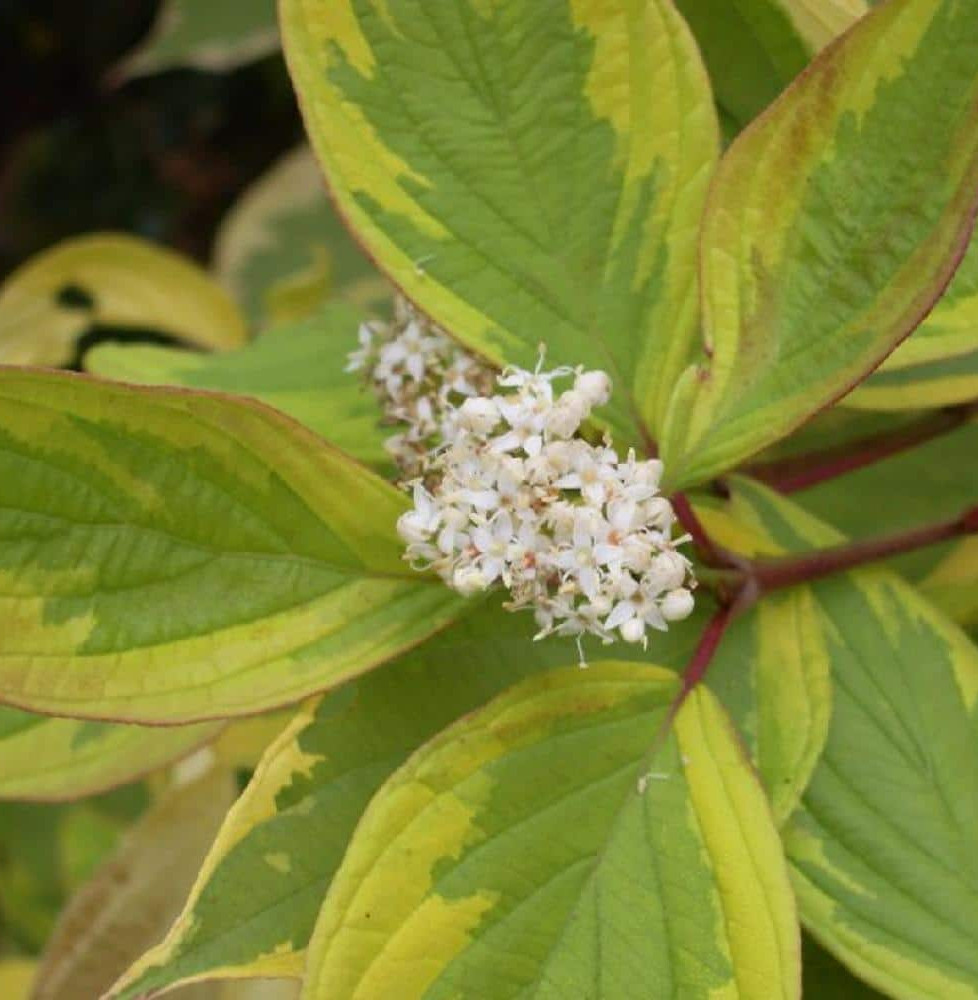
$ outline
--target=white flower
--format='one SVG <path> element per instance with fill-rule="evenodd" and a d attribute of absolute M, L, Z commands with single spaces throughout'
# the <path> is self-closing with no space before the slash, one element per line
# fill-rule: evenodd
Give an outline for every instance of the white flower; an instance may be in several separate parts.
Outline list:
<path fill-rule="evenodd" d="M 690 590 L 686 588 L 676 588 L 665 595 L 660 604 L 660 610 L 666 621 L 679 621 L 688 617 L 694 609 L 694 599 Z"/>
<path fill-rule="evenodd" d="M 647 629 L 661 630 L 691 613 L 693 583 L 689 561 L 675 549 L 688 539 L 671 537 L 675 516 L 670 502 L 657 492 L 663 468 L 658 460 L 639 461 L 631 450 L 623 462 L 609 444 L 593 445 L 576 435 L 596 404 L 608 400 L 611 382 L 604 373 L 567 369 L 545 372 L 538 367 L 533 373 L 509 367 L 496 381 L 502 392 L 440 403 L 439 436 L 424 455 L 414 493 L 415 508 L 398 522 L 412 563 L 431 568 L 460 593 L 471 594 L 501 583 L 510 593 L 509 608 L 532 608 L 539 628 L 538 638 L 554 633 L 577 638 L 589 633 L 609 643 L 616 635 L 629 642 L 647 642 Z M 574 375 L 574 387 L 559 394 L 554 391 L 554 381 Z"/>
<path fill-rule="evenodd" d="M 491 369 L 455 343 L 418 313 L 401 297 L 395 303 L 395 321 L 390 324 L 374 322 L 361 325 L 358 335 L 360 347 L 349 355 L 347 370 L 362 372 L 381 402 L 384 418 L 404 426 L 384 444 L 406 481 L 416 477 L 426 462 L 429 451 L 438 444 L 446 417 L 451 412 L 454 420 L 455 406 L 469 397 L 485 399 L 494 386 L 494 375 Z M 486 413 L 480 426 L 491 429 Z"/>
<path fill-rule="evenodd" d="M 413 491 L 414 507 L 400 516 L 397 525 L 398 533 L 409 543 L 424 543 L 436 531 L 442 519 L 443 513 L 441 507 L 435 503 L 433 498 L 420 484 L 416 484 Z"/>
<path fill-rule="evenodd" d="M 666 550 L 661 552 L 653 558 L 649 567 L 645 574 L 645 578 L 660 592 L 669 591 L 681 586 L 686 577 L 689 570 L 689 562 L 680 554 L 671 550 Z"/>
<path fill-rule="evenodd" d="M 611 381 L 608 375 L 601 371 L 588 371 L 578 373 L 574 386 L 575 391 L 581 394 L 591 407 L 601 406 L 609 401 L 611 393 Z"/>
<path fill-rule="evenodd" d="M 472 566 L 458 566 L 452 574 L 452 587 L 463 596 L 473 596 L 487 587 L 488 583 L 482 573 L 476 568 Z"/>
<path fill-rule="evenodd" d="M 617 628 L 625 642 L 646 642 L 646 628 L 650 626 L 661 631 L 666 628 L 666 619 L 654 597 L 649 595 L 641 585 L 627 600 L 620 601 L 605 620 L 605 627 L 610 630 Z"/>
<path fill-rule="evenodd" d="M 374 342 L 375 332 L 370 323 L 364 323 L 359 326 L 358 334 L 359 348 L 349 354 L 345 371 L 349 372 L 360 371 L 366 367 L 374 351 Z"/>
<path fill-rule="evenodd" d="M 496 402 L 492 398 L 478 397 L 473 397 L 465 400 L 459 410 L 458 416 L 460 425 L 481 434 L 488 434 L 499 421 L 500 415 Z"/>
<path fill-rule="evenodd" d="M 513 524 L 509 514 L 502 510 L 485 526 L 476 527 L 471 533 L 471 542 L 479 554 L 475 563 L 486 581 L 487 586 L 503 575 L 513 536 Z"/>

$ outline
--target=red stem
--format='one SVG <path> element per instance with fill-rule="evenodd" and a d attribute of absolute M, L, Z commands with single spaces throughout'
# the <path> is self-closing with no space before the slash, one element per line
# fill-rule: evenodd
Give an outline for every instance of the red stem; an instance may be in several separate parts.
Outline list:
<path fill-rule="evenodd" d="M 752 564 L 750 574 L 760 593 L 766 592 L 818 579 L 946 540 L 978 532 L 978 505 L 957 518 L 890 536 L 849 543 L 826 549 L 776 559 L 758 560 Z"/>
<path fill-rule="evenodd" d="M 742 575 L 733 600 L 721 606 L 708 623 L 683 674 L 681 687 L 660 727 L 654 746 L 659 747 L 688 696 L 704 679 L 726 630 L 736 617 L 751 607 L 763 593 L 814 580 L 935 543 L 978 532 L 978 505 L 957 518 L 894 535 L 781 558 L 750 561 L 743 570 L 744 561 L 737 557 Z M 678 495 L 673 501 L 678 513 L 682 506 L 687 517 L 693 511 L 685 497 Z M 681 514 L 680 519 L 694 537 L 693 525 L 702 533 L 702 526 L 695 517 L 686 521 Z M 723 553 L 703 533 L 707 546 L 715 552 Z"/>
<path fill-rule="evenodd" d="M 704 563 L 710 566 L 724 567 L 732 565 L 740 566 L 740 559 L 719 546 L 711 539 L 685 494 L 678 492 L 671 497 L 672 505 L 681 526 L 691 537 Z"/>
<path fill-rule="evenodd" d="M 709 621 L 683 674 L 681 687 L 658 731 L 653 747 L 657 750 L 663 743 L 680 709 L 690 694 L 705 677 L 723 637 L 732 621 L 751 606 L 757 598 L 756 585 L 748 579 L 742 587 L 733 603 L 722 605 Z"/>
<path fill-rule="evenodd" d="M 722 638 L 734 616 L 734 605 L 720 607 L 706 626 L 692 657 L 683 674 L 682 685 L 675 707 L 677 711 L 682 702 L 706 674 Z"/>
<path fill-rule="evenodd" d="M 750 475 L 785 494 L 799 491 L 859 469 L 914 447 L 953 430 L 970 420 L 978 411 L 978 400 L 970 403 L 936 412 L 911 425 L 878 434 L 831 449 L 759 464 L 746 470 Z"/>

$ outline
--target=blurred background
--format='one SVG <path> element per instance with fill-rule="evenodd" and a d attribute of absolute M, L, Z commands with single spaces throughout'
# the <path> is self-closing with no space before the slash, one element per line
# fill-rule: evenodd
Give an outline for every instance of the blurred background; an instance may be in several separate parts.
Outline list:
<path fill-rule="evenodd" d="M 284 63 L 266 28 L 274 16 L 273 0 L 241 0 L 235 20 L 252 18 L 256 32 L 235 51 L 221 53 L 202 36 L 195 50 L 174 17 L 159 0 L 0 0 L 0 80 L 7 99 L 0 104 L 0 280 L 31 254 L 66 237 L 95 230 L 125 231 L 164 243 L 205 262 L 219 221 L 238 195 L 280 155 L 298 143 L 303 132 Z M 221 72 L 172 64 L 191 60 Z"/>
<path fill-rule="evenodd" d="M 274 28 L 275 0 L 16 0 L 0 0 L 0 82 L 6 99 L 0 103 L 0 282 L 35 254 L 67 238 L 94 232 L 126 232 L 171 247 L 209 267 L 220 223 L 245 192 L 277 162 L 302 147 L 302 126 Z M 152 799 L 151 782 L 135 783 L 74 803 L 0 801 L 0 1000 L 8 1000 L 22 961 L 43 949 L 68 898 L 89 879 Z M 262 288 L 283 269 L 302 267 L 306 250 L 331 221 L 317 170 L 304 158 L 298 184 L 308 229 L 286 229 L 283 239 L 300 247 L 290 258 L 276 247 L 240 283 Z M 161 279 L 163 303 L 172 310 L 171 288 L 162 279 L 188 282 L 187 274 L 155 270 L 150 262 L 149 280 Z M 0 733 L 17 732 L 22 713 L 0 708 Z M 153 299 L 137 284 L 131 294 L 153 326 Z M 57 327 L 59 313 L 53 302 L 36 328 Z M 192 307 L 215 292 L 189 284 Z M 251 750 L 239 773 L 243 782 L 254 762 Z M 6 333 L 19 322 L 16 306 L 6 303 L 13 318 Z M 53 363 L 41 346 L 37 363 Z M 229 260 L 227 270 L 253 263 Z M 261 733 L 254 746 L 266 745 L 269 733 Z M 258 325 L 258 301 L 248 318 Z M 85 731 L 94 737 L 100 726 L 92 723 Z"/>

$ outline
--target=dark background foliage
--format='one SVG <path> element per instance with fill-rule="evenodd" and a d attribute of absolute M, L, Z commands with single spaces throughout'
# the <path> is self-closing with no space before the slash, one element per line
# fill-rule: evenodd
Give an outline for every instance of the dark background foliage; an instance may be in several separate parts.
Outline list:
<path fill-rule="evenodd" d="M 119 85 L 113 78 L 113 67 L 148 32 L 160 4 L 155 0 L 0 0 L 0 84 L 8 97 L 0 106 L 0 277 L 35 252 L 63 238 L 96 230 L 123 230 L 165 243 L 203 260 L 207 257 L 217 222 L 242 189 L 301 136 L 301 125 L 283 62 L 278 54 L 224 76 L 180 69 Z"/>

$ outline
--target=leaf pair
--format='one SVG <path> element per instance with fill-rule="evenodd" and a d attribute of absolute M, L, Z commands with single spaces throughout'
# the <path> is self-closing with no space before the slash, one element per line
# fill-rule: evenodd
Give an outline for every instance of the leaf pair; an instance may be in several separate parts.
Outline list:
<path fill-rule="evenodd" d="M 610 418 L 632 441 L 643 437 L 653 395 L 635 387 L 687 363 L 692 326 L 651 323 L 660 309 L 681 317 L 691 296 L 696 217 L 714 147 L 704 81 L 687 29 L 670 8 L 628 2 L 606 16 L 587 4 L 470 8 L 460 1 L 421 12 L 406 34 L 364 1 L 321 19 L 316 0 L 289 0 L 284 17 L 295 74 L 340 201 L 369 245 L 409 248 L 398 274 L 429 310 L 465 339 L 487 346 L 477 328 L 528 361 L 539 336 L 532 294 L 555 309 L 566 292 L 580 304 L 554 328 L 558 360 L 594 362 L 609 349 L 634 380 Z M 2 454 L 6 573 L 19 583 L 3 601 L 23 625 L 0 651 L 0 685 L 8 701 L 26 708 L 141 721 L 188 721 L 253 711 L 297 698 L 397 653 L 458 614 L 454 601 L 404 567 L 392 526 L 402 502 L 378 480 L 267 412 L 217 398 L 146 393 L 6 372 L 0 402 L 7 417 Z M 843 324 L 807 340 L 801 324 L 870 315 L 861 309 L 927 298 L 924 257 L 946 270 L 951 208 L 960 197 L 976 130 L 962 131 L 951 172 L 932 174 L 965 120 L 974 83 L 955 89 L 962 99 L 928 114 L 923 106 L 955 72 L 964 77 L 974 26 L 954 23 L 958 8 L 905 0 L 875 12 L 818 62 L 728 153 L 716 184 L 704 234 L 743 232 L 743 258 L 764 259 L 760 247 L 782 250 L 775 312 L 754 333 L 739 309 L 707 308 L 748 325 L 730 341 L 716 341 L 708 377 L 685 375 L 689 406 L 672 405 L 664 454 L 679 481 L 687 450 L 700 478 L 784 432 L 826 383 L 799 392 L 798 379 L 812 380 L 813 355 L 863 357 L 867 339 Z M 909 172 L 924 179 L 911 213 L 884 161 L 904 91 L 924 72 L 934 79 L 908 100 L 917 130 L 939 122 L 942 142 L 914 144 L 927 159 Z M 266 365 L 259 345 L 213 374 L 202 361 L 182 380 L 232 388 L 252 364 Z M 867 217 L 846 230 L 839 203 L 851 180 L 877 176 L 891 185 L 857 206 Z M 717 267 L 714 287 L 756 306 L 757 273 Z M 493 264 L 453 271 L 474 248 L 444 227 L 455 212 L 466 226 L 487 226 L 478 246 Z M 634 81 L 624 70 L 651 66 L 674 74 L 622 113 Z M 467 327 L 461 295 L 490 288 L 492 319 Z M 307 419 L 312 404 L 269 377 L 267 398 Z M 859 77 L 831 68 L 873 47 L 874 41 L 889 40 Z M 813 282 L 839 255 L 852 267 L 835 269 L 842 305 Z M 769 178 L 785 226 L 761 218 L 765 187 L 751 178 Z M 776 176 L 779 128 L 804 143 Z M 374 114 L 391 114 L 414 101 L 414 117 L 390 119 L 389 150 Z M 723 192 L 749 180 L 755 193 L 735 210 Z M 454 81 L 456 101 L 446 101 L 435 68 Z M 797 128 L 821 92 L 825 114 Z M 551 103 L 568 111 L 550 130 L 543 125 Z M 149 619 L 133 604 L 138 594 L 161 613 Z M 661 267 L 660 281 L 635 284 L 636 275 Z M 351 158 L 354 138 L 377 155 Z M 778 387 L 778 401 L 768 404 L 760 384 Z M 364 500 L 356 513 L 343 503 L 355 492 Z M 682 144 L 669 122 L 695 133 Z M 499 283 L 534 278 L 521 292 Z M 511 87 L 526 101 L 500 104 Z M 538 48 L 551 61 L 523 63 Z M 744 149 L 759 154 L 748 176 Z M 323 411 L 321 427 L 329 434 L 333 411 Z M 587 325 L 604 310 L 610 324 Z M 455 135 L 448 122 L 472 121 Z M 318 125 L 336 120 L 328 138 Z M 885 231 L 893 244 L 869 240 Z"/>
<path fill-rule="evenodd" d="M 599 806 L 599 791 L 615 781 L 593 782 L 592 768 L 628 745 L 628 724 L 613 714 L 611 731 L 582 719 L 588 682 L 567 681 L 580 695 L 540 754 L 522 726 L 534 703 L 546 703 L 552 676 L 508 695 L 428 745 L 391 779 L 369 807 L 331 889 L 310 946 L 305 997 L 384 995 L 385 977 L 400 969 L 408 996 L 440 996 L 480 984 L 488 996 L 506 994 L 500 980 L 544 996 L 643 997 L 676 981 L 654 950 L 664 942 L 683 942 L 683 956 L 696 963 L 713 924 L 701 910 L 712 895 L 706 885 L 696 890 L 696 858 L 712 854 L 708 826 L 693 858 L 682 854 L 698 840 L 682 827 L 690 813 L 675 796 L 677 772 L 685 772 L 689 798 L 703 794 L 701 766 L 722 742 L 726 724 L 715 714 L 694 739 L 686 727 L 703 702 L 676 722 L 682 758 L 665 753 L 617 808 Z M 978 876 L 971 849 L 978 794 L 974 707 L 978 698 L 978 656 L 972 644 L 890 573 L 867 571 L 812 585 L 812 604 L 804 619 L 824 643 L 833 678 L 833 713 L 810 783 L 782 831 L 803 921 L 862 975 L 894 997 L 967 995 L 978 978 L 974 957 Z M 786 936 L 790 916 L 764 888 L 765 877 L 776 880 L 778 849 L 766 841 L 771 821 L 743 798 L 726 813 L 720 797 L 704 800 L 721 842 L 735 855 L 741 842 L 754 860 L 754 897 L 739 926 L 754 928 L 748 940 L 729 937 L 732 987 L 738 996 L 795 995 L 793 952 L 764 937 L 763 924 Z M 791 548 L 832 542 L 833 533 L 772 495 L 743 483 L 730 506 L 736 522 Z M 602 816 L 615 819 L 575 880 L 576 848 Z M 749 867 L 728 855 L 710 880 L 722 899 Z M 760 762 L 791 745 L 745 720 Z M 779 683 L 755 661 L 756 719 Z M 442 915 L 456 918 L 437 947 L 425 935 Z M 727 775 L 726 801 L 737 799 L 736 765 Z M 701 965 L 686 989 L 702 988 L 709 974 Z M 615 675 L 610 667 L 591 675 L 599 688 Z M 685 949 L 687 921 L 699 925 L 694 945 Z M 579 758 L 573 752 L 580 730 L 582 742 L 598 737 Z M 781 973 L 761 963 L 782 957 Z M 783 773 L 791 777 L 792 758 L 782 759 Z M 537 766 L 547 775 L 527 783 Z M 814 704 L 826 694 L 813 686 Z M 589 792 L 569 792 L 591 781 Z"/>
<path fill-rule="evenodd" d="M 185 911 L 166 941 L 133 970 L 119 996 L 130 997 L 199 976 L 297 974 L 324 891 L 332 884 L 312 942 L 307 996 L 383 995 L 392 968 L 431 996 L 480 986 L 488 997 L 509 983 L 566 996 L 590 983 L 595 947 L 606 949 L 594 997 L 647 996 L 646 975 L 696 988 L 736 980 L 739 996 L 766 996 L 795 987 L 768 968 L 764 984 L 752 986 L 744 968 L 781 958 L 798 975 L 793 947 L 772 945 L 764 954 L 723 930 L 729 881 L 749 877 L 730 857 L 698 886 L 706 829 L 689 820 L 704 776 L 694 768 L 720 754 L 736 805 L 716 794 L 703 815 L 720 828 L 724 849 L 755 848 L 754 910 L 743 918 L 762 942 L 771 925 L 784 943 L 793 919 L 782 901 L 763 906 L 763 880 L 777 877 L 780 848 L 769 843 L 774 825 L 718 710 L 705 695 L 669 744 L 648 755 L 676 683 L 660 671 L 613 664 L 532 677 L 436 737 L 396 771 L 414 747 L 501 687 L 550 664 L 509 629 L 500 610 L 486 607 L 409 656 L 336 692 L 302 715 L 270 751 L 220 834 Z M 971 835 L 966 816 L 978 805 L 973 721 L 978 662 L 972 645 L 889 572 L 863 572 L 798 589 L 760 606 L 726 635 L 708 680 L 745 735 L 784 837 L 804 923 L 870 980 L 894 996 L 954 995 L 975 981 L 971 875 L 966 863 L 952 888 L 936 858 L 967 856 Z M 795 507 L 742 480 L 731 502 L 701 511 L 716 536 L 744 552 L 768 553 L 834 543 L 838 536 Z M 690 651 L 670 636 L 661 651 L 664 663 L 681 667 Z M 704 711 L 711 723 L 693 738 L 685 726 Z M 629 943 L 631 958 L 607 959 L 616 941 Z M 444 918 L 452 930 L 429 940 Z M 656 948 L 672 940 L 672 960 Z"/>

